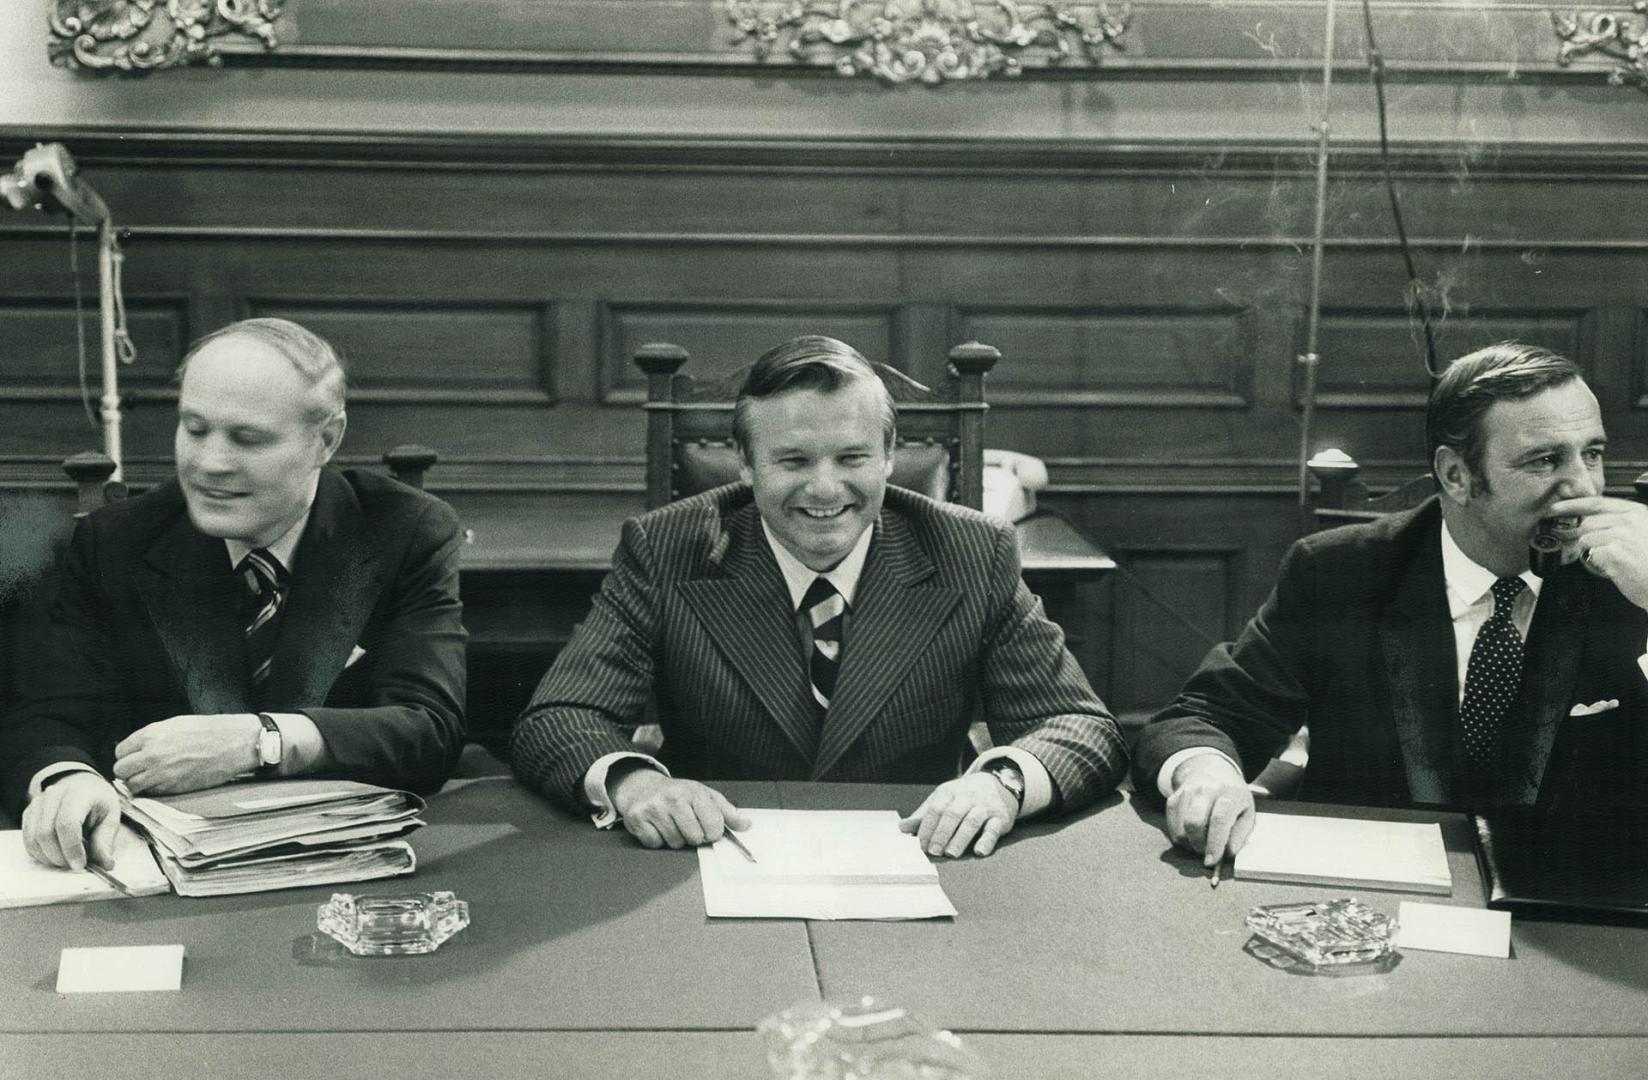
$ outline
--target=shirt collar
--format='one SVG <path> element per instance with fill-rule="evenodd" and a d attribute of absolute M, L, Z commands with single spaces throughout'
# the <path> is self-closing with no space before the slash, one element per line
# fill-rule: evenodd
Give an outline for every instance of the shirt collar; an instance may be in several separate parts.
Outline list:
<path fill-rule="evenodd" d="M 1473 560 L 1458 547 L 1444 519 L 1441 531 L 1443 570 L 1451 616 L 1456 619 L 1483 601 L 1499 577 Z M 1531 596 L 1537 597 L 1544 581 L 1530 569 L 1519 575 L 1527 587 Z"/>
<path fill-rule="evenodd" d="M 858 582 L 861 575 L 874 529 L 867 526 L 846 556 L 832 569 L 822 574 L 809 568 L 797 559 L 781 542 L 762 519 L 762 529 L 777 561 L 791 597 L 792 609 L 798 608 L 816 576 L 824 576 L 840 594 L 848 605 L 852 604 Z"/>
<path fill-rule="evenodd" d="M 277 559 L 290 575 L 294 569 L 296 550 L 312 510 L 312 505 L 287 531 L 274 541 L 266 546 L 268 551 Z M 232 567 L 239 567 L 247 554 L 256 549 L 239 539 L 225 538 L 225 542 L 229 555 Z"/>

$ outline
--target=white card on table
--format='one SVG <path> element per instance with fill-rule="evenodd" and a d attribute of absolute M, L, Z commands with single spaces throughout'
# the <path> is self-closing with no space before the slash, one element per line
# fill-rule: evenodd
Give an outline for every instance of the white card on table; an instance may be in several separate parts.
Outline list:
<path fill-rule="evenodd" d="M 57 993 L 180 990 L 185 946 L 169 945 L 112 947 L 67 947 L 62 950 L 56 987 Z"/>
<path fill-rule="evenodd" d="M 1405 901 L 1399 903 L 1397 947 L 1450 952 L 1498 958 L 1509 958 L 1511 916 L 1509 912 Z"/>

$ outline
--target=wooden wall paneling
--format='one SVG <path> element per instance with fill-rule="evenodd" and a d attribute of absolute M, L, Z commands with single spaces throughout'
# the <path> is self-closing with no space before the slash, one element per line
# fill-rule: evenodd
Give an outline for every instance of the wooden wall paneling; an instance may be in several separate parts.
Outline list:
<path fill-rule="evenodd" d="M 800 334 L 817 333 L 839 338 L 871 356 L 902 363 L 906 353 L 898 307 L 884 303 L 820 303 L 798 300 L 725 300 L 654 301 L 614 300 L 601 304 L 601 343 L 602 401 L 608 405 L 636 407 L 646 399 L 645 377 L 632 362 L 635 349 L 648 342 L 666 342 L 686 348 L 692 358 L 684 372 L 698 379 L 713 379 L 735 372 L 775 345 Z"/>

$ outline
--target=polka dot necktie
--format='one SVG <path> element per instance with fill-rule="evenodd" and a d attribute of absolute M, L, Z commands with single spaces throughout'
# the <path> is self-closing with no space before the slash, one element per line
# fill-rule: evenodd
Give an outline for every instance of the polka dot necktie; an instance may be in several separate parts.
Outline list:
<path fill-rule="evenodd" d="M 809 665 L 811 690 L 821 716 L 827 711 L 834 693 L 841 655 L 843 618 L 846 607 L 844 598 L 825 577 L 816 578 L 802 599 L 801 609 L 806 612 L 812 628 L 813 645 Z"/>
<path fill-rule="evenodd" d="M 1526 584 L 1518 577 L 1501 577 L 1491 586 L 1495 610 L 1479 631 L 1468 661 L 1464 693 L 1459 715 L 1462 744 L 1468 764 L 1476 770 L 1491 768 L 1497 761 L 1501 726 L 1520 687 L 1525 646 L 1512 619 L 1512 607 Z"/>
<path fill-rule="evenodd" d="M 239 568 L 246 591 L 242 604 L 242 617 L 245 636 L 249 678 L 254 699 L 261 700 L 261 691 L 268 677 L 275 646 L 278 639 L 288 577 L 287 571 L 267 549 L 256 549 L 246 556 Z"/>

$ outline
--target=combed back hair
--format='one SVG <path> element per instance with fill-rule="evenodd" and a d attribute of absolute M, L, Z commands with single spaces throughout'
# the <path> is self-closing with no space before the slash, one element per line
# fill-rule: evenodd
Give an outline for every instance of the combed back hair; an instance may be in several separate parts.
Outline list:
<path fill-rule="evenodd" d="M 1543 347 L 1513 342 L 1502 342 L 1477 350 L 1452 362 L 1433 385 L 1426 408 L 1427 447 L 1433 470 L 1437 448 L 1448 445 L 1462 456 L 1473 478 L 1481 479 L 1484 452 L 1483 417 L 1496 402 L 1523 399 L 1583 377 L 1575 363 Z"/>
<path fill-rule="evenodd" d="M 733 437 L 741 453 L 748 459 L 750 403 L 795 390 L 814 390 L 824 393 L 835 393 L 854 381 L 867 380 L 878 388 L 883 421 L 884 449 L 891 453 L 896 437 L 896 414 L 891 394 L 869 361 L 853 347 L 836 339 L 820 335 L 803 335 L 789 340 L 767 351 L 752 366 L 737 396 L 733 417 Z"/>
<path fill-rule="evenodd" d="M 190 361 L 211 343 L 229 337 L 245 337 L 271 348 L 285 358 L 306 380 L 314 392 L 307 418 L 317 428 L 345 410 L 346 373 L 342 361 L 333 347 L 323 338 L 297 323 L 281 318 L 261 317 L 237 321 L 213 331 L 195 341 L 184 356 L 176 372 L 177 379 L 181 383 Z"/>

